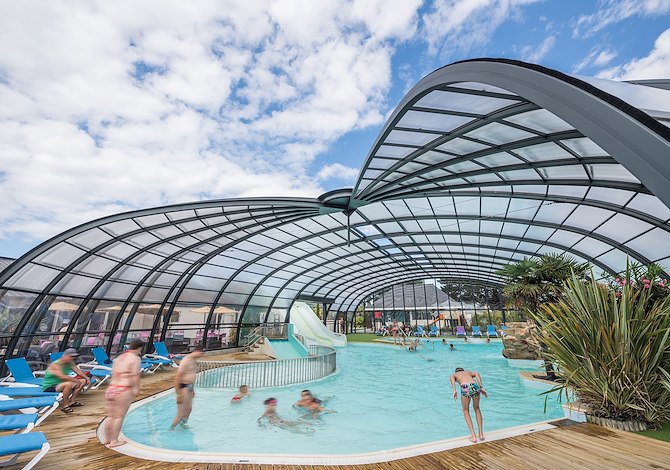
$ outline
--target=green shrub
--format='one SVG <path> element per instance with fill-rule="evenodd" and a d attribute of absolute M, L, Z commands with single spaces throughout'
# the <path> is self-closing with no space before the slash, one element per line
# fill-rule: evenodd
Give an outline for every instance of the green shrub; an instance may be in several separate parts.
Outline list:
<path fill-rule="evenodd" d="M 668 295 L 651 299 L 658 294 L 643 285 L 627 283 L 614 290 L 595 281 L 573 276 L 567 283 L 564 297 L 556 303 L 541 305 L 534 317 L 541 326 L 539 334 L 548 348 L 547 357 L 559 366 L 559 375 L 566 381 L 559 389 L 574 391 L 580 400 L 590 405 L 594 415 L 621 420 L 639 420 L 654 424 L 670 419 L 670 376 L 668 372 L 670 365 L 670 299 Z"/>

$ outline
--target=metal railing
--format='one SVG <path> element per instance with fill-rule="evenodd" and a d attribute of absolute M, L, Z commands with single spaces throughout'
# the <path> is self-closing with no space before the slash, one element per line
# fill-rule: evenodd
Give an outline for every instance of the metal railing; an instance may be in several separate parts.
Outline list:
<path fill-rule="evenodd" d="M 309 357 L 269 361 L 262 361 L 247 363 L 238 363 L 223 361 L 198 361 L 198 372 L 195 383 L 196 386 L 208 388 L 236 388 L 243 384 L 252 388 L 273 387 L 305 382 L 322 378 L 336 372 L 336 351 L 332 348 L 321 346 L 309 346 Z"/>

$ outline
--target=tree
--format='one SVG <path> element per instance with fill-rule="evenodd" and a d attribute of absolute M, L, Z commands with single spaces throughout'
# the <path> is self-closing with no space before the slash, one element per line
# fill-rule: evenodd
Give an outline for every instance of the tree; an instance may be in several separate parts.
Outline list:
<path fill-rule="evenodd" d="M 573 274 L 580 279 L 586 279 L 590 272 L 590 264 L 585 262 L 581 263 L 570 255 L 550 253 L 512 263 L 497 272 L 503 279 L 505 284 L 503 292 L 511 307 L 537 312 L 540 305 L 559 301 L 563 296 L 565 283 Z"/>

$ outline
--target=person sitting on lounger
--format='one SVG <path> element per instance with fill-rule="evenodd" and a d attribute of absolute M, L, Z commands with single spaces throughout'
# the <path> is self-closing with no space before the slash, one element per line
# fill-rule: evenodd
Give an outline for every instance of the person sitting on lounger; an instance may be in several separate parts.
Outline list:
<path fill-rule="evenodd" d="M 79 355 L 74 348 L 69 348 L 64 351 L 62 358 L 52 362 L 46 371 L 42 387 L 43 392 L 62 392 L 64 405 L 66 405 L 60 410 L 66 413 L 72 413 L 74 407 L 84 406 L 76 400 L 81 391 L 91 383 L 87 375 L 78 368 L 74 362 L 75 358 Z M 74 377 L 70 375 L 72 373 L 76 374 Z"/>
<path fill-rule="evenodd" d="M 251 393 L 248 390 L 248 386 L 246 385 L 241 385 L 239 388 L 239 392 L 232 397 L 231 402 L 233 403 L 240 402 L 242 398 L 247 397 L 251 397 Z"/>
<path fill-rule="evenodd" d="M 469 410 L 470 401 L 472 401 L 476 417 L 479 434 L 479 440 L 483 441 L 485 439 L 483 431 L 483 418 L 479 407 L 480 395 L 488 396 L 483 386 L 482 380 L 479 373 L 472 371 L 467 371 L 462 368 L 458 367 L 452 375 L 450 379 L 453 390 L 453 395 L 454 401 L 458 396 L 457 383 L 460 387 L 462 409 L 466 423 L 470 431 L 471 435 L 468 439 L 473 443 L 477 443 L 477 437 L 475 433 Z"/>

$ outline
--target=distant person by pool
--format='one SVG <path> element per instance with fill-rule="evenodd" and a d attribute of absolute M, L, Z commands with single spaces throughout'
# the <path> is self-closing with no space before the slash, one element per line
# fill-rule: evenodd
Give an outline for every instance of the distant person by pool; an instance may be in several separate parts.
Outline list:
<path fill-rule="evenodd" d="M 314 430 L 304 422 L 295 420 L 288 420 L 280 417 L 276 412 L 277 400 L 276 398 L 269 398 L 264 401 L 266 408 L 262 416 L 257 421 L 260 427 L 267 427 L 267 425 L 274 426 L 294 433 L 307 434 L 314 432 Z"/>
<path fill-rule="evenodd" d="M 247 385 L 241 385 L 239 388 L 239 392 L 232 397 L 231 402 L 234 403 L 238 403 L 245 397 L 251 397 L 251 393 L 249 392 L 248 387 Z"/>
<path fill-rule="evenodd" d="M 464 343 L 467 343 L 468 339 L 466 335 L 463 339 L 464 339 Z"/>
<path fill-rule="evenodd" d="M 470 431 L 471 435 L 468 439 L 473 443 L 477 443 L 477 436 L 475 433 L 469 410 L 470 402 L 473 401 L 473 408 L 475 412 L 479 434 L 479 441 L 485 440 L 483 429 L 483 418 L 479 407 L 480 395 L 488 396 L 483 386 L 482 380 L 478 372 L 471 371 L 467 371 L 462 368 L 458 367 L 452 375 L 450 379 L 453 390 L 453 397 L 455 401 L 458 395 L 456 384 L 460 386 L 462 409 L 466 423 Z"/>
<path fill-rule="evenodd" d="M 486 342 L 488 345 L 491 341 L 490 338 L 486 338 Z"/>
<path fill-rule="evenodd" d="M 450 343 L 449 345 L 449 349 L 450 351 L 454 351 L 456 349 L 453 344 Z"/>

